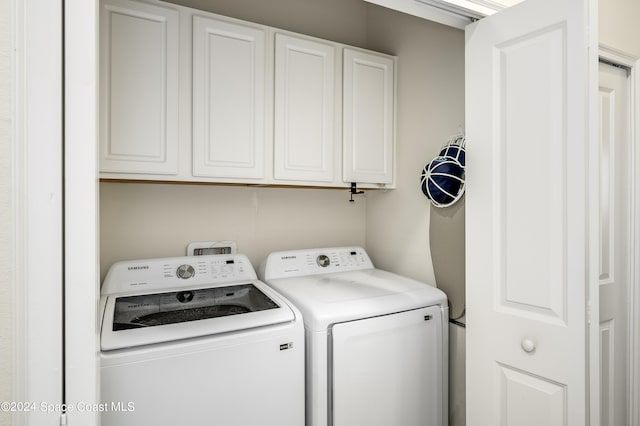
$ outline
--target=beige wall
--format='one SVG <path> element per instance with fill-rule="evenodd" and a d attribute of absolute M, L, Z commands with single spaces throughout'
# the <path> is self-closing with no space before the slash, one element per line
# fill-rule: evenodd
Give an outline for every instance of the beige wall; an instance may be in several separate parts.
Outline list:
<path fill-rule="evenodd" d="M 194 8 L 249 21 L 356 46 L 365 47 L 366 43 L 366 17 L 367 3 L 361 0 L 203 0 L 168 0 L 172 3 Z"/>
<path fill-rule="evenodd" d="M 12 191 L 11 144 L 13 120 L 12 103 L 13 76 L 12 63 L 12 20 L 13 1 L 1 1 L 0 6 L 0 401 L 12 401 L 13 377 L 13 289 L 12 285 L 13 271 L 13 261 L 12 252 L 13 242 Z M 9 413 L 0 412 L 0 426 L 7 426 L 11 424 L 11 417 Z"/>
<path fill-rule="evenodd" d="M 456 290 L 456 306 L 463 307 L 464 281 L 464 215 L 459 203 L 454 207 L 442 209 L 432 208 L 428 199 L 423 195 L 419 185 L 421 172 L 426 163 L 439 153 L 440 147 L 464 125 L 464 32 L 459 30 L 380 8 L 371 8 L 369 12 L 368 46 L 398 55 L 397 102 L 397 189 L 386 193 L 370 193 L 367 202 L 367 249 L 380 267 L 431 283 L 435 283 L 449 294 L 449 290 Z"/>
<path fill-rule="evenodd" d="M 138 184 L 131 183 L 101 183 L 100 223 L 101 259 L 101 279 L 112 263 L 122 260 L 185 255 L 186 245 L 193 241 L 236 240 L 238 251 L 247 255 L 256 269 L 269 252 L 278 250 L 339 245 L 365 245 L 365 213 L 366 201 L 363 197 L 350 204 L 347 190 L 233 187 L 229 186 Z"/>
<path fill-rule="evenodd" d="M 640 26 L 637 19 L 640 18 L 640 1 L 636 0 L 599 0 L 599 35 L 600 43 L 606 46 L 615 48 L 640 59 Z"/>

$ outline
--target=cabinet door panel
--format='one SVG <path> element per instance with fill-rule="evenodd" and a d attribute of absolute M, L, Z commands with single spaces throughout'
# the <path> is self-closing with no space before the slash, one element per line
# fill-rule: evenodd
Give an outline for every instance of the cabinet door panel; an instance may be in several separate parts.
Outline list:
<path fill-rule="evenodd" d="M 293 37 L 277 33 L 276 37 L 275 70 L 275 112 L 274 175 L 275 179 L 331 182 L 334 178 L 334 168 L 335 56 L 335 47 L 331 45 Z"/>
<path fill-rule="evenodd" d="M 348 182 L 373 183 L 393 183 L 394 110 L 394 62 L 393 58 L 345 48 L 344 52 L 343 137 L 343 150 L 344 160 L 343 181 Z"/>
<path fill-rule="evenodd" d="M 103 75 L 101 82 L 101 133 L 100 170 L 105 172 L 177 174 L 178 122 L 178 12 L 169 8 L 125 0 L 111 0 L 103 4 L 101 12 L 101 68 Z"/>
<path fill-rule="evenodd" d="M 264 178 L 264 168 L 265 60 L 265 34 L 261 29 L 195 16 L 193 23 L 193 176 L 239 178 Z"/>

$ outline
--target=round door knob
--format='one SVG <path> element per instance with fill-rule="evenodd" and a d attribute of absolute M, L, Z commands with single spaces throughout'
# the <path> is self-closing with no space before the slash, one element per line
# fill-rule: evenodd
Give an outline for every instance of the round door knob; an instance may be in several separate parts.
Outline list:
<path fill-rule="evenodd" d="M 535 349 L 535 343 L 530 339 L 523 339 L 521 343 L 521 346 L 524 351 L 528 353 L 530 353 L 534 351 Z"/>

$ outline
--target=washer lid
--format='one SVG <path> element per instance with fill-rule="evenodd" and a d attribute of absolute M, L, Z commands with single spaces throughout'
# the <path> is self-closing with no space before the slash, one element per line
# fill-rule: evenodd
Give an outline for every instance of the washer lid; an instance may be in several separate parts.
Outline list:
<path fill-rule="evenodd" d="M 186 287 L 168 291 L 138 294 L 110 295 L 103 297 L 104 311 L 101 333 L 101 350 L 110 350 L 241 330 L 294 321 L 295 315 L 283 299 L 267 286 L 259 281 L 251 281 L 201 288 Z"/>
<path fill-rule="evenodd" d="M 427 284 L 399 275 L 373 268 L 373 269 L 276 279 L 269 280 L 267 283 L 288 299 L 302 312 L 306 327 L 316 331 L 326 329 L 330 324 L 399 312 L 434 305 L 446 305 L 446 295 L 440 290 Z"/>

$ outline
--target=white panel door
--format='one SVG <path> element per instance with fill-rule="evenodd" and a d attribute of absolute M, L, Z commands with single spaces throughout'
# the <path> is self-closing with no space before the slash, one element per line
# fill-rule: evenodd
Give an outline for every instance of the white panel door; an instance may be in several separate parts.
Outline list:
<path fill-rule="evenodd" d="M 263 178 L 265 165 L 264 153 L 265 145 L 265 37 L 264 29 L 194 15 L 193 22 L 193 175 L 204 177 L 243 178 Z"/>
<path fill-rule="evenodd" d="M 331 374 L 333 392 L 332 401 L 334 426 L 443 426 L 448 423 L 444 408 L 446 404 L 446 369 L 443 358 L 443 346 L 446 342 L 443 337 L 441 311 L 439 305 L 395 314 L 337 324 L 333 326 L 331 334 L 333 370 Z"/>
<path fill-rule="evenodd" d="M 101 54 L 100 171 L 122 173 L 177 174 L 178 154 L 178 101 L 179 95 L 178 72 L 178 12 L 172 8 L 128 0 L 107 0 L 101 4 L 100 18 Z"/>
<path fill-rule="evenodd" d="M 343 181 L 348 182 L 389 184 L 393 182 L 394 122 L 395 62 L 393 57 L 345 48 L 343 59 Z"/>
<path fill-rule="evenodd" d="M 628 422 L 628 380 L 629 372 L 628 311 L 629 289 L 629 252 L 631 241 L 629 209 L 630 193 L 629 183 L 631 179 L 629 160 L 632 156 L 629 141 L 628 126 L 629 106 L 629 90 L 627 70 L 600 63 L 599 111 L 600 115 L 600 260 L 599 264 L 600 292 L 600 329 L 601 361 L 600 381 L 601 385 L 601 425 L 614 426 L 626 426 Z"/>
<path fill-rule="evenodd" d="M 597 85 L 593 75 L 597 76 L 595 34 L 588 34 L 586 28 L 595 11 L 583 0 L 529 0 L 466 27 L 467 178 L 466 218 L 467 366 L 467 421 L 470 426 L 502 425 L 513 426 L 585 426 L 591 409 L 597 411 L 597 403 L 587 406 L 590 360 L 588 303 L 597 308 L 597 294 L 588 302 L 591 289 L 597 287 L 597 272 L 591 262 L 597 257 L 597 219 L 588 213 L 597 201 L 597 137 L 586 122 L 594 116 Z"/>
<path fill-rule="evenodd" d="M 276 33 L 275 50 L 275 83 L 274 172 L 275 179 L 321 182 L 333 182 L 335 167 L 334 154 L 336 139 L 334 134 L 335 92 L 335 46 L 328 44 Z"/>

